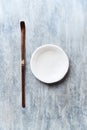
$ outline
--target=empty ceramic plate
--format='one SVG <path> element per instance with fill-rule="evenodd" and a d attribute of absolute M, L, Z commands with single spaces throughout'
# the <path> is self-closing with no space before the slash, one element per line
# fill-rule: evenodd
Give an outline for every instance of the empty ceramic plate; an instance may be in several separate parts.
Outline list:
<path fill-rule="evenodd" d="M 48 83 L 53 83 L 59 81 L 64 77 L 68 70 L 69 66 L 69 60 L 66 54 L 65 53 L 59 46 L 50 44 L 45 44 L 47 45 L 44 45 L 36 49 L 34 53 L 32 55 L 30 62 L 30 64 L 32 72 L 36 78 L 43 82 Z"/>

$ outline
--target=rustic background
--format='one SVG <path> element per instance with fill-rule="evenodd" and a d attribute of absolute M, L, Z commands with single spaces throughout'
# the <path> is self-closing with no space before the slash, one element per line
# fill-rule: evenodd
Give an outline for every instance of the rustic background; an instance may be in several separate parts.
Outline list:
<path fill-rule="evenodd" d="M 87 130 L 87 0 L 8 0 L 0 0 L 0 130 Z M 67 54 L 70 60 L 70 68 L 69 72 L 65 78 L 60 82 L 55 84 L 49 85 L 42 83 L 35 78 L 31 72 L 30 67 L 30 58 L 34 50 L 41 45 L 46 44 L 52 43 L 61 46 Z M 20 59 L 21 54 L 20 49 L 21 45 L 20 44 L 20 21 L 23 20 L 26 22 L 26 107 L 24 110 L 21 106 L 21 80 Z"/>

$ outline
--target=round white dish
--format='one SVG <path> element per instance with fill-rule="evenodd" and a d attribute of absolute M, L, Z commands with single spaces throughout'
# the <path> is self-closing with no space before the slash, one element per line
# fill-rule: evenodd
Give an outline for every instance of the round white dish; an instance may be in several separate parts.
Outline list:
<path fill-rule="evenodd" d="M 67 56 L 63 50 L 63 48 L 62 50 L 59 46 L 51 44 L 45 44 L 45 45 L 38 47 L 32 55 L 30 62 L 30 64 L 31 70 L 35 77 L 41 81 L 47 83 L 52 83 L 60 81 L 66 74 L 69 68 L 69 60 Z"/>

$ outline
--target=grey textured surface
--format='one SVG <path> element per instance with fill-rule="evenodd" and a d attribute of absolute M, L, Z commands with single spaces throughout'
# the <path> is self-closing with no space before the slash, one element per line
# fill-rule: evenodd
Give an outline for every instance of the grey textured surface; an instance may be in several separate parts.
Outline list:
<path fill-rule="evenodd" d="M 0 0 L 0 130 L 87 130 L 87 1 L 85 0 L 8 0 L 10 1 L 4 0 Z M 32 52 L 39 46 L 46 43 L 50 43 L 58 45 L 62 47 L 65 51 L 69 57 L 70 61 L 70 70 L 67 76 L 62 82 L 51 85 L 47 85 L 38 81 L 31 72 L 29 63 Z M 22 110 L 21 103 L 21 82 L 20 59 L 20 28 L 19 24 L 20 20 L 25 20 L 26 24 L 26 85 L 26 108 Z"/>

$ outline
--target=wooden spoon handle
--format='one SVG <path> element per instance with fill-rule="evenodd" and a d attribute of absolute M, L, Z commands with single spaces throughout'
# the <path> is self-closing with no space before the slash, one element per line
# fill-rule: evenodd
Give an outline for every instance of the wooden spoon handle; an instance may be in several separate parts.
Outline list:
<path fill-rule="evenodd" d="M 20 22 L 21 34 L 21 70 L 22 76 L 21 78 L 22 82 L 21 80 L 22 84 L 22 107 L 25 107 L 25 25 L 24 21 L 22 21 Z"/>

